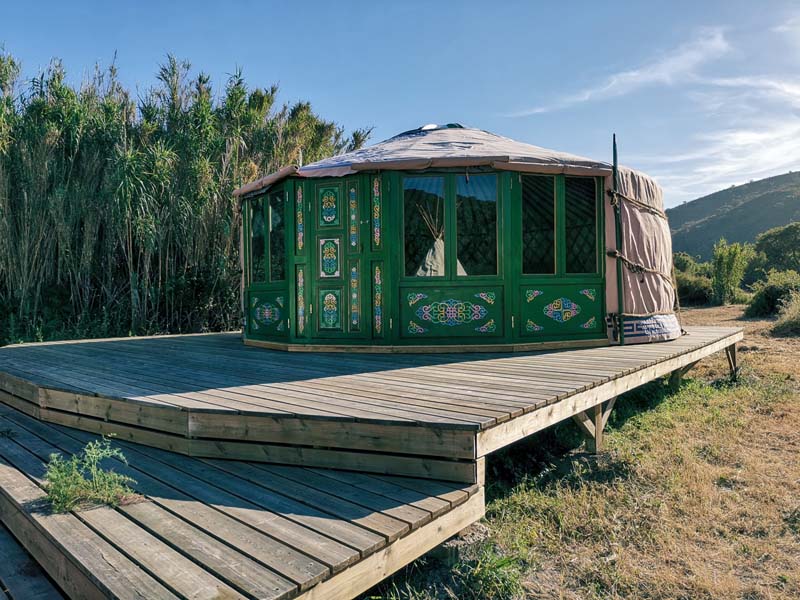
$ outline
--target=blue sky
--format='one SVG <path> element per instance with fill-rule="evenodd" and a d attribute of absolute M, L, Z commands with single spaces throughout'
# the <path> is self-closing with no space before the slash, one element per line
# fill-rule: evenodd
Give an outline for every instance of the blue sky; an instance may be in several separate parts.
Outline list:
<path fill-rule="evenodd" d="M 98 64 L 107 67 L 116 51 L 121 80 L 141 92 L 153 85 L 157 67 L 169 52 L 211 75 L 218 91 L 234 68 L 241 67 L 250 86 L 280 85 L 283 101 L 309 100 L 320 114 L 347 127 L 375 126 L 372 142 L 426 123 L 460 122 L 538 145 L 609 161 L 611 132 L 618 134 L 621 162 L 652 173 L 664 187 L 669 206 L 736 184 L 800 168 L 800 3 L 779 1 L 605 2 L 306 2 L 124 2 L 5 2 L 0 6 L 0 44 L 22 62 L 25 79 L 34 76 L 54 57 L 62 58 L 72 81 L 78 82 Z"/>

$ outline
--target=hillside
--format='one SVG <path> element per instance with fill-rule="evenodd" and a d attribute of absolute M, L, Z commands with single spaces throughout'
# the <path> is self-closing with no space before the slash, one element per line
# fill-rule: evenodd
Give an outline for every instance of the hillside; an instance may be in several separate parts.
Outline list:
<path fill-rule="evenodd" d="M 800 172 L 791 172 L 786 174 L 763 179 L 710 194 L 666 211 L 672 232 L 674 251 L 684 251 L 692 255 L 698 255 L 704 260 L 710 258 L 713 245 L 719 238 L 724 237 L 730 242 L 753 242 L 757 234 L 776 226 L 784 225 L 791 221 L 800 221 Z"/>

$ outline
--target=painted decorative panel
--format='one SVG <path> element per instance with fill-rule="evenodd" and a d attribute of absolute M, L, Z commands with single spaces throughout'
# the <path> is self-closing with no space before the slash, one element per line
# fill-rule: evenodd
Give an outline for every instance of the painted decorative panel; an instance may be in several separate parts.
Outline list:
<path fill-rule="evenodd" d="M 296 270 L 296 292 L 297 296 L 296 301 L 296 317 L 297 335 L 302 337 L 305 333 L 306 315 L 305 290 L 305 268 L 302 266 L 298 266 Z"/>
<path fill-rule="evenodd" d="M 305 236 L 304 218 L 303 193 L 302 184 L 298 184 L 296 192 L 295 214 L 296 228 L 296 250 L 299 254 L 303 250 L 304 246 Z"/>
<path fill-rule="evenodd" d="M 371 219 L 372 247 L 376 250 L 380 249 L 382 244 L 382 210 L 381 187 L 381 179 L 374 176 L 372 186 Z"/>
<path fill-rule="evenodd" d="M 406 338 L 433 337 L 474 337 L 501 336 L 503 332 L 503 305 L 502 288 L 458 287 L 424 288 L 405 288 L 401 290 L 401 304 L 400 311 L 402 322 L 401 335 Z"/>
<path fill-rule="evenodd" d="M 349 299 L 350 313 L 349 328 L 351 332 L 356 332 L 360 331 L 361 316 L 360 299 L 360 277 L 359 264 L 357 259 L 349 262 Z"/>
<path fill-rule="evenodd" d="M 250 292 L 248 306 L 248 334 L 258 337 L 262 336 L 283 337 L 287 335 L 288 313 L 288 304 L 286 300 L 285 292 Z"/>
<path fill-rule="evenodd" d="M 340 240 L 337 238 L 325 238 L 319 240 L 319 264 L 320 270 L 318 275 L 322 278 L 335 278 L 340 276 Z"/>
<path fill-rule="evenodd" d="M 372 282 L 373 296 L 372 300 L 373 308 L 373 333 L 375 337 L 383 337 L 384 331 L 384 323 L 383 319 L 384 307 L 384 282 L 383 263 L 377 263 L 373 264 Z"/>
<path fill-rule="evenodd" d="M 318 314 L 320 330 L 342 330 L 341 307 L 341 289 L 319 289 L 319 295 Z"/>
<path fill-rule="evenodd" d="M 357 190 L 355 184 L 351 184 L 348 189 L 348 244 L 351 251 L 357 251 L 359 243 L 359 216 Z"/>
<path fill-rule="evenodd" d="M 548 284 L 539 286 L 534 285 L 521 288 L 521 319 L 520 332 L 522 336 L 549 337 L 556 338 L 589 333 L 602 333 L 603 309 L 602 300 L 598 292 L 599 286 L 574 285 L 562 284 L 558 285 Z"/>
<path fill-rule="evenodd" d="M 318 188 L 319 216 L 319 225 L 322 227 L 339 225 L 340 219 L 339 220 L 340 197 L 339 199 L 340 190 L 339 186 L 327 186 Z"/>

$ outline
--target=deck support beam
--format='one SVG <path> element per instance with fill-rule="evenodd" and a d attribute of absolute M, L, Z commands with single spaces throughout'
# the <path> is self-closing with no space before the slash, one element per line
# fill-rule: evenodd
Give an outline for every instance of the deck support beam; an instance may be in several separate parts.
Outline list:
<path fill-rule="evenodd" d="M 675 370 L 670 374 L 668 384 L 670 388 L 674 391 L 678 390 L 685 374 L 693 368 L 699 361 L 695 361 Z"/>
<path fill-rule="evenodd" d="M 736 382 L 738 379 L 740 368 L 737 363 L 737 351 L 736 344 L 734 343 L 725 348 L 725 352 L 728 362 L 732 381 Z"/>
<path fill-rule="evenodd" d="M 596 454 L 602 451 L 603 443 L 603 433 L 612 410 L 616 401 L 616 396 L 609 400 L 596 405 L 586 410 L 573 415 L 573 419 L 579 427 L 584 436 L 588 452 Z"/>

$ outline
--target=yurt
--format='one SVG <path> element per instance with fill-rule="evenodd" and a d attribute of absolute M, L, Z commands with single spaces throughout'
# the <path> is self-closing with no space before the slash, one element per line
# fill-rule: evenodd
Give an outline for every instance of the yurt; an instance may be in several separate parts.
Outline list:
<path fill-rule="evenodd" d="M 235 190 L 242 209 L 242 298 L 244 343 L 287 350 L 403 352 L 502 351 L 655 342 L 681 336 L 672 271 L 671 239 L 659 185 L 645 174 L 611 163 L 592 160 L 523 143 L 482 130 L 449 124 L 423 126 L 363 149 L 302 166 L 289 166 Z"/>

